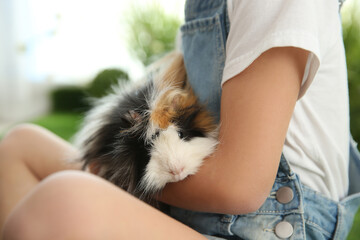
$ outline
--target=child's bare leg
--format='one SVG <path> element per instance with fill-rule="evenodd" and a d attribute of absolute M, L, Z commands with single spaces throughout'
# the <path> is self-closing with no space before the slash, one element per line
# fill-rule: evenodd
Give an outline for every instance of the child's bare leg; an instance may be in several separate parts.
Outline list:
<path fill-rule="evenodd" d="M 49 177 L 39 184 L 15 209 L 5 226 L 4 239 L 22 240 L 63 239 L 85 239 L 89 240 L 96 239 L 155 239 L 159 240 L 178 239 L 205 239 L 202 235 L 149 206 L 101 178 L 90 174 L 78 171 L 63 171 Z"/>
<path fill-rule="evenodd" d="M 0 233 L 6 218 L 17 203 L 45 177 L 54 172 L 67 169 L 75 169 L 80 167 L 74 165 L 68 164 L 66 158 L 73 158 L 77 156 L 76 150 L 69 144 L 63 140 L 46 130 L 37 126 L 27 124 L 16 127 L 8 133 L 0 143 L 0 229 Z"/>

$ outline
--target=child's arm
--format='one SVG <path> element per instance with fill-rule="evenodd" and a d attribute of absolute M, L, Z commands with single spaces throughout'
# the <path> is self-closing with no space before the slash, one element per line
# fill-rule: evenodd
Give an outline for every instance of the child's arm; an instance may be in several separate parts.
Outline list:
<path fill-rule="evenodd" d="M 203 165 L 198 173 L 179 183 L 168 184 L 164 189 L 161 200 L 167 203 L 184 208 L 201 211 L 240 214 L 251 212 L 257 210 L 265 200 L 271 189 L 276 175 L 287 130 L 298 96 L 308 54 L 305 50 L 289 47 L 269 49 L 257 59 L 243 72 L 226 82 L 223 86 L 221 104 L 221 125 L 219 138 L 220 142 L 217 150 L 213 156 L 205 160 Z"/>

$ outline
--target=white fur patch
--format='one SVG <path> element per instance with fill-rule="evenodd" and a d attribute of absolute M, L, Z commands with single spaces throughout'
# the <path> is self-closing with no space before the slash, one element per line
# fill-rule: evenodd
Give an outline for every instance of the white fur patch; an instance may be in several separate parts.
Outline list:
<path fill-rule="evenodd" d="M 203 159 L 209 155 L 214 151 L 217 144 L 217 140 L 210 137 L 195 137 L 189 141 L 185 141 L 179 138 L 176 126 L 171 125 L 165 130 L 161 131 L 159 136 L 153 141 L 153 146 L 151 152 L 151 158 L 146 168 L 144 176 L 141 183 L 142 188 L 147 192 L 151 192 L 160 190 L 169 182 L 174 182 L 182 180 L 188 176 L 196 173 L 203 162 Z"/>

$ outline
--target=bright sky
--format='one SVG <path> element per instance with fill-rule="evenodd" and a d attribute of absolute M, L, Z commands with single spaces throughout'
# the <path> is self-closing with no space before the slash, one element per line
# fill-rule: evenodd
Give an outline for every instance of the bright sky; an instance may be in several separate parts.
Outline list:
<path fill-rule="evenodd" d="M 124 25 L 125 17 L 131 4 L 137 5 L 137 7 L 143 7 L 153 1 L 147 0 L 121 0 L 95 0 L 91 1 L 85 0 L 29 0 L 29 7 L 32 20 L 31 24 L 33 35 L 30 39 L 25 40 L 24 45 L 30 48 L 36 63 L 35 68 L 31 75 L 35 76 L 48 75 L 56 81 L 62 82 L 87 79 L 95 74 L 102 69 L 112 67 L 119 67 L 128 71 L 133 78 L 137 78 L 141 76 L 143 72 L 142 65 L 129 55 L 125 42 L 126 34 L 124 30 Z M 184 0 L 156 0 L 169 12 L 183 18 Z"/>

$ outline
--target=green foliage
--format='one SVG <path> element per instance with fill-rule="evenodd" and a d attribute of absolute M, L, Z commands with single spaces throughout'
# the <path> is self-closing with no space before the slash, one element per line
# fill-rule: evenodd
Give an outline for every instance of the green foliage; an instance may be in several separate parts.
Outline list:
<path fill-rule="evenodd" d="M 59 87 L 53 90 L 50 95 L 51 95 L 52 107 L 52 111 L 57 112 L 83 112 L 89 109 L 89 105 L 86 100 L 87 95 L 86 94 L 83 88 L 78 86 L 62 86 L 64 87 Z"/>
<path fill-rule="evenodd" d="M 347 238 L 347 240 L 358 240 L 360 235 L 360 209 L 359 209 L 354 218 L 354 220 L 352 228 Z"/>
<path fill-rule="evenodd" d="M 173 49 L 174 49 L 176 36 L 181 23 L 181 20 L 177 17 L 166 13 L 160 5 L 154 2 L 151 3 L 144 6 L 134 5 L 131 10 L 128 17 L 128 41 L 130 50 L 142 61 L 144 65 L 148 65 L 152 62 Z"/>
<path fill-rule="evenodd" d="M 359 4 L 353 1 L 353 5 L 350 11 L 342 14 L 343 20 L 343 35 L 346 55 L 348 75 L 349 85 L 350 107 L 350 126 L 352 134 L 354 138 L 357 142 L 360 142 L 360 25 Z M 352 240 L 359 239 L 360 233 L 360 209 L 355 216 L 353 226 L 349 235 L 347 239 Z"/>
<path fill-rule="evenodd" d="M 353 1 L 353 5 L 350 11 L 343 14 L 343 35 L 346 54 L 348 74 L 349 84 L 350 108 L 350 126 L 354 139 L 358 142 L 360 142 L 360 25 L 359 4 Z"/>
<path fill-rule="evenodd" d="M 120 81 L 126 82 L 129 78 L 127 73 L 119 69 L 106 69 L 102 71 L 101 71 L 90 84 L 86 91 L 89 95 L 89 96 L 97 98 L 102 97 L 109 93 L 110 90 L 112 85 L 116 84 Z"/>
<path fill-rule="evenodd" d="M 128 81 L 128 74 L 121 70 L 117 69 L 105 69 L 99 73 L 89 85 L 88 87 L 74 86 L 65 86 L 59 87 L 55 89 L 51 92 L 52 110 L 54 112 L 83 112 L 87 111 L 90 107 L 89 100 L 88 102 L 89 97 L 98 98 L 106 95 L 111 90 L 111 86 L 118 83 L 118 81 Z"/>

